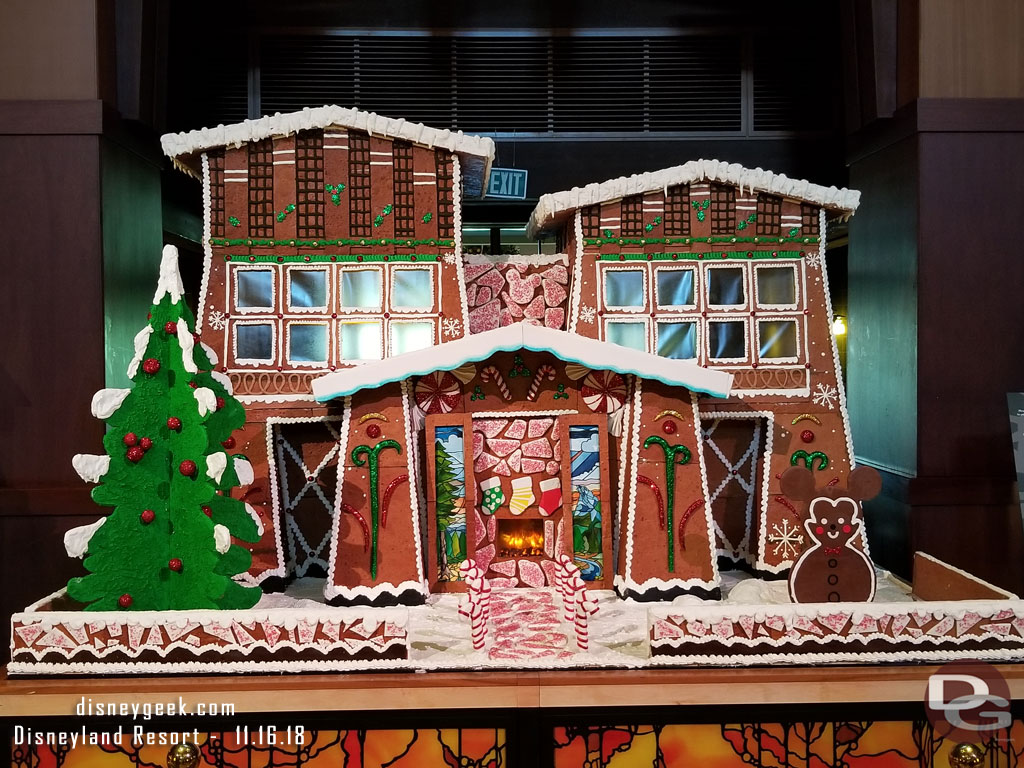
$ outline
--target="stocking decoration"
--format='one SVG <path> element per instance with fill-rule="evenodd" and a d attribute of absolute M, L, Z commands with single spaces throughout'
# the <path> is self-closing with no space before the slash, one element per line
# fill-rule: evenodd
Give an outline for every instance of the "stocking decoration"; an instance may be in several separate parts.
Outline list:
<path fill-rule="evenodd" d="M 541 516 L 548 517 L 561 508 L 562 504 L 562 495 L 560 481 L 558 477 L 543 480 L 539 485 L 541 493 L 539 504 L 540 508 Z"/>
<path fill-rule="evenodd" d="M 531 477 L 519 477 L 512 480 L 512 496 L 509 503 L 510 511 L 515 515 L 519 515 L 534 503 L 536 499 L 533 493 L 533 485 Z"/>
<path fill-rule="evenodd" d="M 501 487 L 499 477 L 494 477 L 484 480 L 480 485 L 482 496 L 482 511 L 486 514 L 491 515 L 495 513 L 505 500 Z"/>

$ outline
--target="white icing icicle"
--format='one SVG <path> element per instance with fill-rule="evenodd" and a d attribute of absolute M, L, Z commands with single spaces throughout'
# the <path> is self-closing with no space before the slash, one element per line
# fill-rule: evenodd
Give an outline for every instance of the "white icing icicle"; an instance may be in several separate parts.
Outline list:
<path fill-rule="evenodd" d="M 177 338 L 181 349 L 183 366 L 188 373 L 198 373 L 198 367 L 194 359 L 194 348 L 195 340 L 186 323 L 183 318 L 179 318 L 177 322 Z"/>
<path fill-rule="evenodd" d="M 165 295 L 169 295 L 172 304 L 177 304 L 181 299 L 184 290 L 178 267 L 178 251 L 174 245 L 165 245 L 163 249 L 157 288 L 153 300 L 153 304 L 158 304 Z"/>
<path fill-rule="evenodd" d="M 230 549 L 231 543 L 231 535 L 229 529 L 219 523 L 214 526 L 214 536 L 216 551 L 221 554 L 225 554 Z"/>
<path fill-rule="evenodd" d="M 146 325 L 137 333 L 134 339 L 134 355 L 128 366 L 127 374 L 130 378 L 134 378 L 145 354 L 146 349 L 148 345 L 149 338 L 153 331 L 152 326 Z"/>
<path fill-rule="evenodd" d="M 198 387 L 193 393 L 198 405 L 199 415 L 202 417 L 215 410 L 216 410 L 216 396 L 212 390 L 206 387 Z"/>
<path fill-rule="evenodd" d="M 106 388 L 98 391 L 94 394 L 91 405 L 91 411 L 93 416 L 98 419 L 106 419 L 113 415 L 121 405 L 127 396 L 131 393 L 131 389 L 111 388 Z"/>
<path fill-rule="evenodd" d="M 233 456 L 234 468 L 238 478 L 239 485 L 243 486 L 251 484 L 254 480 L 254 471 L 250 462 L 245 458 L 241 456 Z"/>
<path fill-rule="evenodd" d="M 245 506 L 246 510 L 256 525 L 258 534 L 261 537 L 264 533 L 264 526 L 258 512 L 250 504 L 246 503 Z"/>
<path fill-rule="evenodd" d="M 207 468 L 206 473 L 214 482 L 219 483 L 227 465 L 227 454 L 223 452 L 219 452 L 207 456 Z"/>
<path fill-rule="evenodd" d="M 229 377 L 224 373 L 217 371 L 211 371 L 210 373 L 212 377 L 224 387 L 228 394 L 233 394 L 233 387 Z"/>
<path fill-rule="evenodd" d="M 64 543 L 65 549 L 69 557 L 76 558 L 82 558 L 87 554 L 89 541 L 98 529 L 105 523 L 107 518 L 103 517 L 90 524 L 74 528 L 66 532 L 64 536 Z"/>
<path fill-rule="evenodd" d="M 215 351 L 208 345 L 200 341 L 201 347 L 206 354 L 209 360 L 212 365 L 217 365 L 219 361 L 219 358 Z"/>
<path fill-rule="evenodd" d="M 85 454 L 76 454 L 72 460 L 72 465 L 81 478 L 85 481 L 91 483 L 97 483 L 107 473 L 110 463 L 110 457 L 107 455 Z"/>

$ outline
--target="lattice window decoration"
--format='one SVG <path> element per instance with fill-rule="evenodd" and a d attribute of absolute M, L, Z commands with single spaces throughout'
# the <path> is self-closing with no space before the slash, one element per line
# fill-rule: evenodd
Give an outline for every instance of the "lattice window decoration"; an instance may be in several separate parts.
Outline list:
<path fill-rule="evenodd" d="M 809 237 L 819 236 L 819 208 L 814 205 L 805 203 L 800 205 L 801 217 L 801 230 L 803 235 Z"/>
<path fill-rule="evenodd" d="M 583 208 L 581 212 L 582 220 L 582 233 L 584 238 L 597 238 L 601 236 L 600 225 L 600 205 L 592 205 Z"/>
<path fill-rule="evenodd" d="M 325 210 L 324 133 L 322 129 L 299 131 L 295 137 L 296 177 L 296 210 L 297 236 L 302 239 L 319 239 L 324 237 L 325 229 Z"/>
<path fill-rule="evenodd" d="M 755 287 L 756 305 L 760 308 L 793 309 L 797 308 L 797 276 L 796 269 L 791 266 L 774 266 L 755 266 Z"/>
<path fill-rule="evenodd" d="M 239 322 L 233 324 L 235 362 L 243 364 L 271 364 L 276 360 L 275 349 L 275 325 L 270 322 Z"/>
<path fill-rule="evenodd" d="M 273 238 L 275 218 L 273 192 L 273 155 L 272 140 L 268 139 L 250 142 L 248 146 L 248 214 L 249 224 L 248 233 L 251 237 L 262 238 Z"/>
<path fill-rule="evenodd" d="M 370 177 L 370 142 L 367 134 L 356 131 L 349 131 L 349 171 L 350 237 L 370 236 L 372 229 L 372 223 Z"/>
<path fill-rule="evenodd" d="M 708 358 L 723 361 L 742 361 L 746 359 L 746 323 L 742 320 L 709 320 L 707 324 L 708 346 Z"/>
<path fill-rule="evenodd" d="M 683 309 L 696 308 L 696 268 L 659 268 L 655 270 L 655 293 L 657 306 L 661 309 Z"/>
<path fill-rule="evenodd" d="M 736 215 L 735 187 L 727 185 L 711 184 L 711 235 L 734 235 Z"/>
<path fill-rule="evenodd" d="M 209 151 L 208 159 L 210 194 L 210 236 L 215 237 L 224 237 L 226 224 L 225 201 L 225 188 L 224 173 L 225 161 L 223 149 Z"/>
<path fill-rule="evenodd" d="M 292 321 L 288 323 L 287 334 L 287 358 L 290 363 L 305 365 L 313 364 L 322 366 L 326 366 L 328 360 L 329 340 L 329 331 L 327 323 L 316 323 Z"/>
<path fill-rule="evenodd" d="M 319 311 L 326 311 L 329 303 L 328 289 L 329 279 L 327 269 L 295 267 L 290 267 L 287 273 L 288 297 L 287 302 L 289 310 L 302 312 Z"/>
<path fill-rule="evenodd" d="M 781 230 L 781 218 L 782 200 L 778 196 L 763 194 L 759 194 L 757 198 L 757 207 L 756 234 L 774 237 L 778 237 Z"/>
<path fill-rule="evenodd" d="M 644 234 L 643 224 L 642 199 L 641 194 L 623 198 L 621 202 L 621 233 L 623 237 L 638 237 Z"/>
<path fill-rule="evenodd" d="M 346 269 L 341 271 L 340 280 L 340 305 L 343 310 L 383 311 L 383 270 L 376 268 Z"/>
<path fill-rule="evenodd" d="M 669 188 L 666 196 L 665 205 L 664 232 L 667 237 L 690 236 L 690 194 L 689 185 L 676 185 Z"/>
<path fill-rule="evenodd" d="M 363 319 L 339 323 L 339 332 L 340 356 L 342 360 L 354 362 L 370 360 L 380 360 L 383 356 L 383 321 L 376 319 Z"/>
<path fill-rule="evenodd" d="M 435 156 L 437 187 L 437 224 L 439 237 L 446 238 L 454 236 L 454 168 L 451 154 L 437 149 Z"/>
<path fill-rule="evenodd" d="M 647 351 L 647 322 L 640 320 L 607 320 L 605 324 L 605 340 L 611 343 L 641 351 Z"/>
<path fill-rule="evenodd" d="M 428 348 L 434 345 L 434 323 L 431 319 L 424 321 L 406 321 L 390 322 L 389 327 L 390 355 L 393 356 Z"/>
<path fill-rule="evenodd" d="M 604 286 L 604 305 L 608 308 L 638 311 L 646 306 L 646 270 L 642 269 L 607 269 L 603 270 Z"/>
<path fill-rule="evenodd" d="M 433 309 L 434 297 L 433 270 L 429 268 L 402 268 L 393 268 L 391 274 L 390 305 L 392 310 L 403 312 L 426 312 Z"/>
<path fill-rule="evenodd" d="M 235 309 L 242 312 L 265 312 L 272 311 L 275 306 L 275 287 L 276 277 L 274 268 L 235 268 L 234 273 L 235 297 Z"/>
<path fill-rule="evenodd" d="M 712 267 L 707 269 L 707 301 L 709 307 L 740 307 L 746 305 L 746 269 L 742 266 L 731 266 L 727 267 Z"/>
<path fill-rule="evenodd" d="M 414 176 L 413 167 L 413 147 L 409 142 L 395 141 L 393 145 L 393 160 L 394 224 L 396 237 L 411 237 L 415 235 Z"/>
<path fill-rule="evenodd" d="M 772 319 L 758 321 L 758 357 L 762 360 L 771 360 L 783 362 L 794 362 L 798 359 L 799 353 L 797 323 L 796 319 Z"/>
<path fill-rule="evenodd" d="M 688 320 L 680 319 L 659 321 L 656 327 L 657 340 L 656 353 L 660 356 L 672 359 L 696 359 L 698 355 L 698 326 L 696 320 Z"/>

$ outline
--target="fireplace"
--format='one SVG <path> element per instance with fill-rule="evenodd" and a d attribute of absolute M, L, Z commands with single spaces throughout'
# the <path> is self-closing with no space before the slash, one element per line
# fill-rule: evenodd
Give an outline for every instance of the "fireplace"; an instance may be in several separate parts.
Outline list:
<path fill-rule="evenodd" d="M 539 519 L 505 518 L 498 518 L 497 525 L 496 553 L 498 557 L 520 558 L 525 557 L 545 557 L 545 544 L 544 521 Z"/>

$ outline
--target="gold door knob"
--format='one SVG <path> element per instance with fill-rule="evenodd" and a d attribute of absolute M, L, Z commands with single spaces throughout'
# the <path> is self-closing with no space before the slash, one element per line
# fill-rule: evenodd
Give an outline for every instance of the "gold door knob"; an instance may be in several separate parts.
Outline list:
<path fill-rule="evenodd" d="M 950 754 L 949 761 L 950 768 L 977 768 L 982 765 L 984 757 L 984 752 L 979 746 L 969 743 L 960 743 L 953 748 Z"/>
<path fill-rule="evenodd" d="M 188 742 L 184 742 L 174 746 L 169 751 L 167 757 L 167 764 L 168 768 L 197 768 L 200 758 L 200 749 L 195 745 Z"/>

